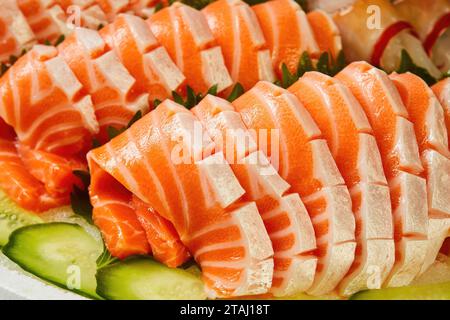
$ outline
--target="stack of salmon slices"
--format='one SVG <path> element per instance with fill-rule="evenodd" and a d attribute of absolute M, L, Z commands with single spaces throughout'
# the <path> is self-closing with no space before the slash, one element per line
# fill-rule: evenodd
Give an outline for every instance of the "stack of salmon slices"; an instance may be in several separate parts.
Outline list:
<path fill-rule="evenodd" d="M 294 74 L 305 50 L 315 62 L 324 50 L 336 59 L 341 49 L 340 36 L 332 20 L 322 10 L 305 14 L 293 0 L 270 1 L 251 7 L 239 0 L 218 0 L 200 11 L 178 2 L 145 18 L 154 1 L 60 1 L 51 4 L 66 9 L 76 2 L 84 13 L 100 10 L 111 23 L 101 29 L 78 27 L 67 32 L 67 37 L 58 47 L 37 45 L 25 53 L 0 79 L 0 187 L 23 208 L 38 212 L 70 203 L 72 189 L 85 187 L 76 171 L 89 171 L 91 178 L 89 193 L 94 220 L 111 255 L 122 259 L 132 255 L 153 255 L 156 260 L 175 268 L 193 258 L 200 267 L 207 294 L 213 299 L 252 295 L 288 296 L 301 292 L 316 296 L 333 294 L 346 297 L 360 290 L 408 285 L 432 264 L 450 231 L 450 150 L 450 80 L 443 80 L 430 89 L 422 79 L 410 73 L 389 75 L 365 62 L 354 62 L 333 77 L 317 72 L 306 72 L 286 90 L 272 83 L 287 69 Z M 50 13 L 40 1 L 34 1 L 36 9 L 22 15 L 15 5 L 0 14 L 0 38 L 9 45 L 0 54 L 2 58 L 45 38 L 55 39 L 57 24 L 46 24 Z M 225 100 L 239 82 L 246 92 L 236 99 Z M 15 26 L 7 25 L 16 14 L 20 18 Z M 25 17 L 37 21 L 28 30 Z M 187 107 L 181 105 L 187 95 Z"/>

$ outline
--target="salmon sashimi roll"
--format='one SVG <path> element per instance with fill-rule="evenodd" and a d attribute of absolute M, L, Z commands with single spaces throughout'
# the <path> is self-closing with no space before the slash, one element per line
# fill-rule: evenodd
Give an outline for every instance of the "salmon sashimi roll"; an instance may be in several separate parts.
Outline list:
<path fill-rule="evenodd" d="M 390 75 L 400 94 L 410 116 L 412 122 L 413 122 L 422 162 L 425 169 L 425 177 L 427 181 L 428 204 L 429 228 L 429 242 L 426 259 L 421 271 L 424 271 L 434 262 L 441 246 L 447 236 L 450 229 L 450 154 L 448 146 L 448 134 L 446 129 L 443 109 L 433 92 L 422 79 L 410 73 L 400 74 L 395 73 Z M 441 230 L 435 231 L 436 228 Z"/>
<path fill-rule="evenodd" d="M 240 0 L 219 0 L 210 4 L 201 11 L 205 16 L 209 26 L 218 44 L 222 49 L 225 62 L 234 83 L 239 82 L 245 90 L 248 90 L 260 80 L 275 81 L 275 76 L 273 70 L 270 53 L 260 26 L 255 14 L 250 7 L 244 2 Z"/>
<path fill-rule="evenodd" d="M 407 21 L 405 21 L 389 0 L 356 0 L 347 8 L 339 11 L 334 14 L 333 19 L 337 26 L 341 35 L 344 53 L 348 61 L 369 61 L 372 65 L 381 67 L 388 72 L 392 72 L 398 69 L 401 62 L 402 50 L 406 50 L 417 65 L 427 70 L 434 78 L 441 78 L 441 73 L 434 64 L 423 47 L 422 43 L 415 32 L 412 24 Z"/>
<path fill-rule="evenodd" d="M 137 217 L 146 233 L 147 239 L 150 245 L 152 252 L 154 258 L 170 267 L 177 267 L 181 265 L 189 259 L 190 255 L 188 250 L 181 241 L 172 223 L 161 216 L 150 206 L 135 196 L 133 196 L 132 203 L 136 213 Z"/>
<path fill-rule="evenodd" d="M 217 92 L 221 92 L 232 85 L 232 80 L 225 64 L 221 47 L 217 44 L 205 18 L 201 12 L 183 4 L 177 2 L 169 7 L 158 11 L 147 20 L 150 25 L 152 31 L 162 46 L 164 46 L 173 60 L 187 79 L 187 83 L 196 93 L 204 93 L 217 84 Z"/>
<path fill-rule="evenodd" d="M 256 15 L 271 53 L 273 67 L 279 79 L 282 77 L 282 64 L 284 63 L 292 74 L 296 74 L 299 64 L 300 58 L 303 52 L 308 52 L 311 56 L 316 57 L 319 55 L 319 48 L 310 25 L 307 20 L 305 12 L 301 8 L 294 0 L 279 0 L 275 1 L 269 1 L 256 5 L 252 7 Z"/>
<path fill-rule="evenodd" d="M 50 46 L 37 45 L 29 52 L 17 61 L 0 80 L 0 116 L 15 130 L 19 142 L 31 148 L 64 156 L 76 155 L 89 149 L 92 144 L 92 135 L 98 132 L 98 124 L 94 112 L 91 97 L 83 92 L 82 86 L 63 59 L 57 56 L 57 50 Z"/>
<path fill-rule="evenodd" d="M 342 49 L 342 43 L 340 34 L 338 29 L 336 25 L 330 16 L 325 12 L 321 10 L 315 10 L 308 13 L 307 16 L 308 21 L 313 31 L 316 40 L 318 45 L 321 52 L 329 52 L 332 57 L 336 58 Z"/>
<path fill-rule="evenodd" d="M 301 101 L 319 127 L 330 148 L 332 154 L 350 192 L 356 224 L 356 236 L 357 244 L 355 260 L 347 275 L 342 281 L 339 287 L 339 294 L 346 296 L 362 290 L 369 289 L 372 266 L 377 266 L 381 272 L 381 276 L 385 278 L 393 266 L 395 255 L 395 249 L 393 237 L 393 225 L 389 190 L 383 168 L 380 154 L 369 122 L 361 106 L 348 89 L 338 80 L 317 72 L 308 72 L 288 89 Z"/>
<path fill-rule="evenodd" d="M 224 154 L 239 182 L 247 192 L 243 197 L 243 201 L 255 201 L 271 240 L 274 251 L 274 270 L 271 293 L 276 296 L 284 296 L 306 291 L 313 283 L 317 262 L 317 258 L 311 254 L 316 248 L 315 236 L 311 221 L 303 204 L 298 194 L 289 192 L 290 185 L 281 178 L 262 151 L 258 151 L 256 141 L 251 133 L 244 124 L 240 116 L 226 100 L 209 95 L 208 94 L 192 111 L 200 120 L 217 146 Z"/>
<path fill-rule="evenodd" d="M 114 22 L 102 29 L 100 33 L 109 48 L 113 49 L 125 67 L 136 80 L 136 84 L 135 91 L 142 93 L 148 93 L 149 104 L 152 105 L 155 100 L 163 100 L 171 96 L 172 91 L 179 91 L 182 87 L 185 81 L 184 76 L 169 56 L 165 48 L 160 45 L 152 33 L 147 23 L 142 19 L 138 17 L 121 13 Z"/>
<path fill-rule="evenodd" d="M 74 32 L 58 47 L 60 56 L 64 59 L 82 84 L 84 89 L 91 95 L 100 128 L 99 138 L 100 142 L 104 142 L 108 140 L 107 131 L 109 127 L 114 127 L 120 129 L 127 126 L 129 122 L 138 111 L 145 113 L 148 109 L 148 94 L 144 94 L 136 90 L 137 86 L 136 81 L 130 74 L 121 62 L 116 53 L 112 51 L 108 51 L 108 47 L 97 31 L 84 28 L 76 28 Z"/>
<path fill-rule="evenodd" d="M 310 216 L 315 230 L 317 245 L 317 249 L 313 252 L 318 259 L 318 264 L 313 285 L 307 292 L 313 295 L 322 295 L 332 291 L 347 273 L 354 260 L 355 250 L 355 221 L 352 211 L 352 205 L 349 192 L 321 132 L 307 111 L 294 95 L 283 89 L 267 82 L 259 82 L 256 86 L 233 102 L 234 107 L 240 112 L 243 120 L 247 127 L 257 131 L 278 130 L 279 138 L 265 140 L 258 137 L 258 148 L 266 153 L 270 159 L 273 166 L 277 168 L 281 177 L 291 185 L 290 192 L 298 193 L 303 201 Z"/>
<path fill-rule="evenodd" d="M 103 146 L 88 153 L 91 161 L 112 176 L 134 195 L 150 206 L 164 218 L 171 222 L 184 244 L 200 266 L 207 293 L 211 297 L 225 297 L 266 293 L 271 287 L 273 271 L 273 253 L 272 246 L 257 208 L 255 202 L 246 202 L 241 199 L 245 192 L 233 173 L 222 152 L 214 152 L 215 147 L 195 116 L 185 108 L 173 102 L 166 100 L 123 133 Z"/>
<path fill-rule="evenodd" d="M 36 0 L 17 0 L 17 4 L 27 20 L 37 40 L 40 42 L 48 41 L 53 42 L 57 40 L 62 35 L 66 36 L 70 34 L 71 30 L 66 23 L 67 21 L 67 17 L 63 9 L 59 5 L 54 3 L 54 1 Z"/>
<path fill-rule="evenodd" d="M 442 106 L 444 110 L 444 118 L 447 131 L 448 140 L 450 143 L 450 78 L 445 78 L 434 85 L 433 84 L 432 89 L 435 94 L 441 103 Z"/>
<path fill-rule="evenodd" d="M 92 216 L 94 224 L 100 229 L 105 245 L 112 256 L 122 259 L 132 255 L 143 255 L 151 253 L 151 249 L 147 239 L 145 231 L 138 219 L 136 214 L 135 209 L 132 205 L 132 194 L 110 175 L 99 167 L 92 159 L 88 158 L 89 166 L 91 177 L 91 184 L 89 188 L 90 197 L 93 208 Z"/>
<path fill-rule="evenodd" d="M 364 109 L 376 139 L 383 163 L 384 171 L 389 184 L 394 225 L 396 248 L 395 264 L 387 279 L 382 278 L 387 286 L 401 286 L 408 285 L 419 272 L 424 261 L 427 246 L 428 228 L 428 215 L 426 187 L 426 180 L 422 178 L 424 171 L 420 158 L 418 146 L 414 130 L 414 126 L 395 86 L 384 72 L 364 62 L 355 62 L 348 66 L 336 76 L 340 80 L 349 88 Z"/>
<path fill-rule="evenodd" d="M 16 1 L 4 0 L 0 2 L 2 9 L 0 13 L 0 62 L 5 62 L 9 60 L 11 56 L 19 56 L 23 50 L 28 50 L 35 44 L 35 37 L 33 32 L 27 22 L 24 16 L 17 6 Z"/>

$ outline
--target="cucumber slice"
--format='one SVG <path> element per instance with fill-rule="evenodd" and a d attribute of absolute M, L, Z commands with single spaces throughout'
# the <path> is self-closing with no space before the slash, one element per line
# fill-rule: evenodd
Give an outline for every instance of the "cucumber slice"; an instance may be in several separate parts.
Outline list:
<path fill-rule="evenodd" d="M 450 300 L 450 281 L 445 283 L 426 285 L 412 286 L 374 290 L 363 291 L 355 294 L 349 299 L 356 300 Z"/>
<path fill-rule="evenodd" d="M 10 234 L 15 230 L 19 228 L 24 226 L 43 222 L 43 220 L 36 214 L 23 209 L 19 206 L 7 196 L 4 192 L 0 190 L 0 247 L 5 245 L 8 241 Z"/>
<path fill-rule="evenodd" d="M 97 271 L 97 293 L 104 298 L 116 300 L 184 300 L 188 299 L 193 300 L 207 299 L 204 289 L 203 284 L 199 277 L 181 269 L 175 269 L 169 268 L 149 258 L 132 258 L 106 266 Z"/>
<path fill-rule="evenodd" d="M 95 275 L 97 266 L 96 261 L 103 249 L 102 245 L 86 232 L 80 225 L 57 222 L 59 223 L 53 223 L 39 224 L 23 227 L 14 231 L 10 236 L 9 241 L 3 248 L 3 253 L 10 259 L 27 271 L 39 277 L 66 289 L 74 291 L 83 295 L 97 298 L 96 291 L 96 282 Z"/>

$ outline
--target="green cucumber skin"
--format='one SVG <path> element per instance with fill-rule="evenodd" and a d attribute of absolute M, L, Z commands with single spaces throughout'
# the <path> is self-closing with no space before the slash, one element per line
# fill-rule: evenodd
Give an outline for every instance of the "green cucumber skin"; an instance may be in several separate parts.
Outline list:
<path fill-rule="evenodd" d="M 149 258 L 133 257 L 101 268 L 97 272 L 97 293 L 104 298 L 114 300 L 145 300 L 192 299 L 201 300 L 206 299 L 203 284 L 199 277 L 181 269 L 172 269 Z"/>
<path fill-rule="evenodd" d="M 0 190 L 0 247 L 5 245 L 8 241 L 10 234 L 15 230 L 21 227 L 38 223 L 42 223 L 43 221 L 37 214 L 33 213 L 21 208 L 8 197 L 4 192 Z"/>
<path fill-rule="evenodd" d="M 450 300 L 450 281 L 445 283 L 434 284 L 428 285 L 412 286 L 374 290 L 363 291 L 355 294 L 349 299 L 354 300 Z"/>
<path fill-rule="evenodd" d="M 11 260 L 17 264 L 26 271 L 36 276 L 64 289 L 72 291 L 89 298 L 99 299 L 100 298 L 96 293 L 96 281 L 95 277 L 96 269 L 96 259 L 101 253 L 103 248 L 79 225 L 61 222 L 48 223 L 36 224 L 20 228 L 12 232 L 9 238 L 9 242 L 3 247 L 2 252 Z M 79 266 L 79 271 L 81 288 L 68 288 L 65 280 L 68 280 L 68 269 L 70 265 Z M 70 250 L 67 250 L 69 246 L 73 251 L 73 257 L 70 257 Z M 89 266 L 84 265 L 87 260 Z M 81 255 L 81 259 L 77 260 Z"/>

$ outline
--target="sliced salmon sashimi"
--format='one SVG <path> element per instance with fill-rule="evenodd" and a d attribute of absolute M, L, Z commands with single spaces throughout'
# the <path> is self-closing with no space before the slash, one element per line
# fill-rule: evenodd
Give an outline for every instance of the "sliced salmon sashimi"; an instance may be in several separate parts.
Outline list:
<path fill-rule="evenodd" d="M 316 40 L 318 45 L 321 52 L 329 52 L 332 57 L 336 58 L 342 49 L 342 43 L 340 33 L 336 25 L 332 19 L 328 14 L 321 10 L 315 10 L 308 13 L 307 16 L 308 21 L 313 31 Z"/>
<path fill-rule="evenodd" d="M 16 1 L 1 1 L 2 8 L 0 15 L 0 62 L 5 62 L 9 60 L 11 56 L 19 56 L 23 50 L 27 50 L 32 47 L 36 40 L 33 32 L 27 22 L 24 16 L 18 7 Z"/>
<path fill-rule="evenodd" d="M 319 127 L 330 148 L 332 154 L 350 192 L 356 224 L 356 236 L 357 244 L 355 260 L 350 270 L 339 286 L 339 293 L 346 296 L 362 290 L 376 288 L 369 279 L 373 276 L 371 268 L 376 265 L 380 270 L 383 277 L 390 271 L 394 262 L 395 254 L 390 196 L 382 165 L 381 157 L 369 122 L 361 106 L 349 90 L 338 80 L 317 72 L 308 72 L 288 89 L 301 101 Z"/>
<path fill-rule="evenodd" d="M 255 14 L 250 7 L 244 2 L 240 0 L 221 0 L 211 3 L 201 11 L 206 17 L 209 26 L 218 44 L 222 49 L 225 63 L 231 75 L 233 82 L 239 82 L 245 90 L 249 89 L 259 81 L 264 80 L 272 82 L 275 81 L 275 77 L 272 66 L 269 49 L 267 45 L 262 31 Z"/>
<path fill-rule="evenodd" d="M 431 87 L 436 96 L 439 100 L 444 110 L 444 118 L 447 131 L 448 139 L 449 142 L 450 140 L 450 77 L 449 79 L 448 77 L 443 80 L 440 81 Z"/>
<path fill-rule="evenodd" d="M 364 62 L 354 62 L 341 71 L 336 77 L 344 83 L 356 97 L 363 108 L 372 127 L 382 159 L 384 170 L 390 190 L 395 235 L 396 249 L 395 263 L 389 276 L 382 278 L 387 286 L 401 286 L 408 285 L 420 271 L 425 258 L 428 233 L 428 210 L 426 202 L 426 180 L 422 178 L 424 170 L 420 159 L 418 146 L 414 130 L 414 126 L 395 86 L 384 72 Z"/>
<path fill-rule="evenodd" d="M 214 152 L 214 145 L 194 116 L 183 107 L 167 99 L 153 111 L 145 116 L 125 132 L 101 147 L 89 153 L 90 160 L 112 176 L 134 195 L 156 210 L 164 218 L 171 222 L 183 242 L 200 265 L 207 292 L 210 297 L 223 297 L 265 293 L 271 288 L 273 269 L 273 252 L 271 243 L 255 203 L 241 200 L 244 191 L 226 161 L 222 152 Z M 91 197 L 96 197 L 95 192 L 91 192 Z M 192 139 L 198 135 L 196 142 Z"/>
<path fill-rule="evenodd" d="M 314 295 L 320 295 L 332 291 L 338 284 L 348 271 L 354 259 L 355 249 L 355 221 L 352 211 L 352 206 L 349 192 L 321 132 L 307 111 L 294 95 L 283 89 L 267 82 L 259 82 L 256 86 L 233 102 L 234 107 L 241 113 L 244 122 L 248 128 L 258 131 L 279 129 L 279 139 L 268 139 L 267 143 L 258 137 L 258 148 L 265 152 L 279 172 L 281 177 L 291 185 L 290 191 L 299 194 L 307 209 L 315 230 L 317 245 L 317 249 L 313 252 L 319 260 L 313 285 L 307 292 Z"/>
<path fill-rule="evenodd" d="M 136 81 L 124 66 L 117 55 L 114 51 L 109 51 L 107 46 L 97 31 L 84 28 L 76 28 L 74 32 L 58 47 L 59 55 L 63 58 L 82 84 L 85 91 L 91 95 L 95 110 L 95 114 L 100 128 L 99 141 L 104 142 L 108 140 L 107 131 L 108 127 L 114 127 L 120 129 L 127 126 L 129 122 L 138 111 L 145 113 L 148 109 L 148 94 L 140 92 L 136 90 L 137 85 Z"/>
<path fill-rule="evenodd" d="M 410 73 L 400 74 L 395 73 L 390 75 L 398 90 L 413 122 L 420 153 L 425 172 L 424 176 L 427 181 L 428 209 L 429 223 L 428 235 L 429 243 L 426 252 L 426 258 L 421 270 L 423 272 L 434 262 L 439 251 L 445 239 L 449 236 L 450 228 L 450 154 L 448 146 L 448 134 L 445 122 L 444 110 L 433 92 L 422 79 Z"/>
<path fill-rule="evenodd" d="M 216 41 L 211 31 L 208 26 L 206 19 L 201 12 L 183 4 L 177 2 L 172 5 L 157 12 L 147 20 L 150 25 L 151 29 L 158 40 L 166 49 L 173 60 L 185 76 L 188 84 L 196 93 L 205 93 L 216 84 L 219 93 L 231 86 L 232 80 L 225 65 L 224 59 L 221 48 Z"/>
<path fill-rule="evenodd" d="M 308 52 L 312 57 L 317 57 L 319 53 L 319 48 L 310 25 L 307 20 L 305 12 L 301 8 L 294 0 L 281 0 L 277 1 L 269 1 L 256 5 L 252 7 L 260 24 L 271 54 L 273 67 L 279 79 L 282 77 L 282 64 L 285 63 L 291 73 L 296 73 L 299 64 L 300 58 L 303 52 Z"/>
<path fill-rule="evenodd" d="M 208 95 L 192 110 L 202 123 L 217 146 L 224 154 L 239 182 L 246 191 L 243 197 L 243 201 L 255 201 L 271 240 L 274 251 L 274 273 L 270 292 L 276 296 L 285 296 L 305 291 L 310 288 L 313 282 L 317 263 L 317 258 L 311 254 L 316 248 L 315 236 L 311 221 L 301 200 L 297 193 L 289 193 L 289 184 L 281 178 L 262 151 L 258 151 L 256 141 L 244 124 L 239 114 L 234 109 L 232 105 L 225 100 Z"/>
<path fill-rule="evenodd" d="M 109 48 L 113 49 L 125 67 L 136 80 L 136 86 L 135 90 L 141 93 L 147 93 L 150 106 L 157 99 L 161 101 L 171 96 L 172 91 L 180 91 L 184 85 L 185 77 L 174 63 L 168 54 L 165 48 L 160 45 L 152 33 L 147 23 L 142 19 L 133 15 L 122 14 L 117 17 L 114 22 L 102 29 L 100 33 Z"/>

